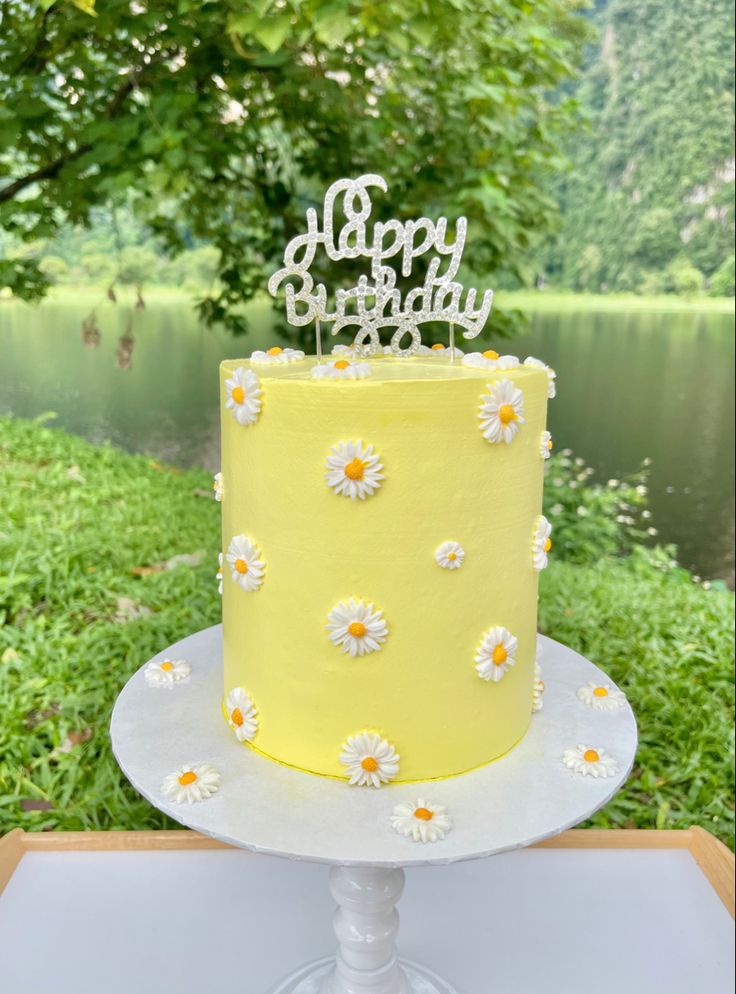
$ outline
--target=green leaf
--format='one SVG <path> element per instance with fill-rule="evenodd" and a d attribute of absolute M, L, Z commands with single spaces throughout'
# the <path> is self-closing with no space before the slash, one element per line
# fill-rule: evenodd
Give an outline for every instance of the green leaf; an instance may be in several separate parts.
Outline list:
<path fill-rule="evenodd" d="M 273 55 L 281 47 L 289 32 L 291 25 L 291 15 L 280 15 L 278 16 L 265 18 L 254 28 L 253 33 L 257 40 Z"/>

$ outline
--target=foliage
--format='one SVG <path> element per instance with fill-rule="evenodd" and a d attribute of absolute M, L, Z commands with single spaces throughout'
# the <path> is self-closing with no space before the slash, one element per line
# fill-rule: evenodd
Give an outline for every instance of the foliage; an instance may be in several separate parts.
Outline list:
<path fill-rule="evenodd" d="M 732 253 L 713 275 L 710 285 L 710 291 L 713 296 L 728 296 L 732 297 L 736 295 L 736 258 Z"/>
<path fill-rule="evenodd" d="M 553 526 L 555 559 L 574 563 L 591 564 L 607 556 L 630 554 L 638 545 L 657 535 L 651 524 L 651 513 L 647 506 L 648 459 L 637 473 L 620 480 L 611 479 L 604 486 L 591 480 L 594 472 L 582 458 L 573 456 L 570 450 L 563 450 L 547 462 L 544 491 L 544 512 Z"/>
<path fill-rule="evenodd" d="M 166 827 L 167 821 L 130 788 L 111 756 L 107 730 L 113 700 L 129 676 L 161 647 L 219 620 L 220 605 L 214 577 L 219 538 L 219 508 L 205 493 L 212 481 L 204 473 L 178 471 L 139 456 L 130 456 L 33 423 L 0 419 L 0 491 L 3 501 L 0 535 L 0 680 L 0 833 L 18 825 L 27 829 L 134 829 Z M 635 536 L 618 518 L 622 496 L 630 504 L 635 480 L 597 492 L 582 464 L 562 452 L 551 465 L 549 486 L 562 498 L 558 476 L 580 484 L 555 520 L 555 560 L 543 575 L 540 607 L 542 629 L 603 665 L 628 693 L 639 719 L 641 743 L 637 765 L 628 786 L 593 821 L 601 826 L 676 827 L 700 824 L 732 843 L 732 776 L 729 751 L 733 699 L 731 614 L 734 600 L 726 589 L 705 589 L 672 564 L 669 552 L 635 549 L 628 559 L 611 559 L 605 552 L 631 543 Z M 589 521 L 607 531 L 602 544 L 588 532 L 583 542 L 585 562 L 570 544 L 574 529 Z M 175 565 L 174 555 L 205 551 L 201 565 Z M 578 518 L 573 499 L 589 507 L 588 517 Z"/>
<path fill-rule="evenodd" d="M 544 266 L 548 281 L 580 290 L 652 292 L 657 273 L 670 293 L 695 293 L 694 269 L 711 281 L 734 248 L 734 147 L 733 124 L 734 90 L 734 28 L 732 3 L 722 0 L 607 0 L 597 3 L 593 19 L 600 32 L 598 43 L 591 48 L 577 94 L 590 126 L 574 133 L 567 149 L 574 166 L 558 185 L 563 221 L 560 238 L 552 244 Z M 670 279 L 666 270 L 679 255 L 691 267 L 683 290 L 678 279 Z M 600 248 L 604 261 L 591 280 L 590 268 L 580 263 L 591 244 Z"/>
<path fill-rule="evenodd" d="M 505 271 L 524 281 L 531 247 L 555 220 L 555 203 L 544 191 L 542 176 L 559 167 L 558 142 L 572 120 L 574 102 L 559 94 L 558 84 L 574 75 L 587 25 L 577 12 L 584 0 L 386 0 L 366 5 L 350 0 L 164 0 L 152 3 L 45 0 L 39 4 L 8 0 L 0 8 L 3 43 L 0 55 L 0 225 L 16 238 L 37 242 L 57 234 L 63 225 L 88 225 L 96 207 L 133 198 L 134 207 L 169 257 L 204 241 L 219 250 L 217 290 L 199 303 L 201 316 L 243 331 L 244 317 L 232 308 L 262 288 L 284 242 L 303 225 L 304 211 L 337 176 L 381 171 L 390 184 L 384 210 L 402 218 L 414 214 L 419 203 L 429 213 L 466 214 L 471 222 L 473 267 L 489 279 Z M 0 282 L 27 299 L 42 292 L 44 279 L 35 259 L 0 261 Z"/>

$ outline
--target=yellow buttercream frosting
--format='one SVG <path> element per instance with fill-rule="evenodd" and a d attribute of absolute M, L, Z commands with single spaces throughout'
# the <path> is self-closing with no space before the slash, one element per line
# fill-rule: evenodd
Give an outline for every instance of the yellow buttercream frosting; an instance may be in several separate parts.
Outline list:
<path fill-rule="evenodd" d="M 287 365 L 253 367 L 262 388 L 262 406 L 255 423 L 240 425 L 226 406 L 225 380 L 249 360 L 228 360 L 221 365 L 222 400 L 223 551 L 234 536 L 245 535 L 258 548 L 266 570 L 260 588 L 247 591 L 231 579 L 232 568 L 225 562 L 223 588 L 224 692 L 244 686 L 258 709 L 259 729 L 252 746 L 273 759 L 313 773 L 344 777 L 339 753 L 348 736 L 371 730 L 389 741 L 400 756 L 399 781 L 440 778 L 462 773 L 499 757 L 522 739 L 531 717 L 536 639 L 537 574 L 532 564 L 532 541 L 541 509 L 543 470 L 538 438 L 545 427 L 548 384 L 546 370 L 526 367 L 494 371 L 467 367 L 441 356 L 408 358 L 370 357 L 371 375 L 362 380 L 312 379 L 313 358 Z M 326 483 L 326 459 L 334 445 L 355 440 L 372 447 L 383 465 L 380 486 L 363 500 L 336 493 Z M 332 643 L 327 628 L 329 612 L 352 597 L 382 612 L 389 633 L 375 651 L 354 658 Z M 523 422 L 511 443 L 490 444 L 479 430 L 479 408 L 489 386 L 505 378 L 523 392 Z M 498 682 L 479 679 L 474 657 L 485 631 L 501 625 L 518 639 L 515 662 Z M 460 569 L 443 569 L 434 558 L 439 545 L 457 541 L 465 554 Z"/>

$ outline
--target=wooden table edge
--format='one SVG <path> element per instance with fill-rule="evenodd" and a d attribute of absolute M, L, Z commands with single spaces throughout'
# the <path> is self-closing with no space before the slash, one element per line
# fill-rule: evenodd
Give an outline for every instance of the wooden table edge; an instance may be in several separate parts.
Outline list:
<path fill-rule="evenodd" d="M 534 848 L 564 849 L 688 849 L 731 916 L 735 917 L 734 854 L 707 830 L 694 826 L 686 830 L 586 829 L 573 829 L 537 844 Z M 16 828 L 0 839 L 0 895 L 26 852 L 185 850 L 203 850 L 232 848 L 226 844 L 189 830 L 58 832 L 27 832 Z"/>

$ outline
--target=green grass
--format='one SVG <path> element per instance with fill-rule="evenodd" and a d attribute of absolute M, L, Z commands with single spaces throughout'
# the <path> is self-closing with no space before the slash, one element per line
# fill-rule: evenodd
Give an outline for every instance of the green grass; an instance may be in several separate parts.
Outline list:
<path fill-rule="evenodd" d="M 188 633 L 219 621 L 220 602 L 214 577 L 219 540 L 219 507 L 208 495 L 212 478 L 203 472 L 180 472 L 106 447 L 100 448 L 38 423 L 0 420 L 0 833 L 17 826 L 29 829 L 141 829 L 167 826 L 167 821 L 128 786 L 111 756 L 107 731 L 113 700 L 129 676 L 154 653 Z M 680 827 L 699 823 L 733 845 L 731 627 L 732 595 L 726 590 L 705 590 L 680 571 L 658 572 L 642 554 L 627 561 L 606 559 L 592 566 L 557 563 L 545 572 L 540 613 L 543 630 L 599 662 L 627 691 L 640 721 L 641 743 L 636 769 L 626 788 L 592 822 L 599 826 Z M 202 564 L 162 570 L 155 564 L 204 551 Z"/>

